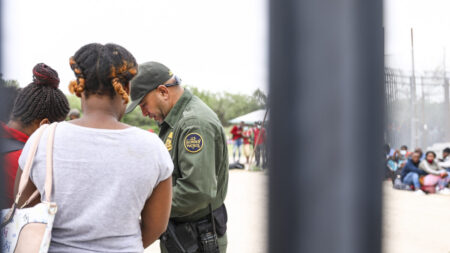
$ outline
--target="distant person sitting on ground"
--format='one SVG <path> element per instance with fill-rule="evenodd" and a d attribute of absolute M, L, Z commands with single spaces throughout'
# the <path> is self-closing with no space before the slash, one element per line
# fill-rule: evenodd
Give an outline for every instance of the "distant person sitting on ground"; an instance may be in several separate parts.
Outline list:
<path fill-rule="evenodd" d="M 384 145 L 386 159 L 390 159 L 394 154 L 395 150 L 391 148 L 389 144 L 385 144 L 385 147 Z"/>
<path fill-rule="evenodd" d="M 233 148 L 233 162 L 239 162 L 240 160 L 241 152 L 241 148 L 243 141 L 243 135 L 242 137 L 244 122 L 241 122 L 240 125 L 234 125 L 230 132 L 232 134 Z M 235 159 L 236 157 L 236 152 L 237 154 L 237 160 Z"/>
<path fill-rule="evenodd" d="M 419 178 L 422 175 L 427 175 L 427 173 L 422 170 L 419 169 L 420 159 L 420 153 L 416 152 L 414 152 L 411 157 L 407 162 L 404 167 L 401 173 L 401 179 L 403 183 L 408 185 L 412 185 L 414 186 L 414 190 L 420 193 L 424 193 L 423 192 L 420 187 L 421 187 L 420 183 Z"/>
<path fill-rule="evenodd" d="M 447 186 L 450 181 L 450 177 L 447 172 L 447 171 L 440 167 L 436 161 L 436 154 L 432 151 L 428 151 L 425 155 L 425 159 L 420 162 L 419 167 L 420 169 L 428 174 L 423 179 L 423 184 L 426 186 L 437 186 L 440 193 L 446 194 L 450 193 L 450 191 Z"/>
<path fill-rule="evenodd" d="M 395 150 L 392 155 L 388 157 L 387 163 L 387 167 L 391 172 L 395 172 L 399 169 L 400 159 L 400 152 L 399 150 Z M 389 179 L 393 177 L 393 173 L 390 173 Z"/>
<path fill-rule="evenodd" d="M 417 147 L 414 151 L 414 152 L 418 152 L 420 155 L 420 159 L 421 161 L 425 159 L 425 156 L 422 149 L 419 147 Z"/>
<path fill-rule="evenodd" d="M 441 160 L 440 158 L 438 163 L 440 166 L 448 171 L 450 171 L 450 147 L 448 147 L 444 149 L 442 154 L 442 158 Z"/>
<path fill-rule="evenodd" d="M 68 115 L 69 119 L 70 120 L 74 120 L 80 118 L 80 111 L 77 109 L 71 109 Z"/>
<path fill-rule="evenodd" d="M 442 152 L 442 158 L 438 160 L 441 162 L 450 161 L 450 147 L 446 147 Z"/>
<path fill-rule="evenodd" d="M 0 127 L 4 130 L 1 137 L 2 145 L 0 155 L 3 156 L 5 174 L 6 178 L 5 182 L 7 195 L 7 201 L 6 205 L 10 207 L 14 200 L 13 190 L 18 166 L 18 160 L 22 152 L 23 147 L 31 134 L 43 124 L 60 121 L 64 120 L 69 110 L 69 104 L 67 98 L 59 88 L 59 80 L 58 73 L 50 67 L 40 62 L 33 69 L 33 82 L 21 89 L 17 96 L 11 113 L 11 117 L 7 124 L 1 123 Z"/>
<path fill-rule="evenodd" d="M 402 145 L 400 148 L 399 152 L 399 156 L 398 161 L 399 168 L 403 168 L 407 161 L 410 155 L 410 153 L 406 145 Z"/>

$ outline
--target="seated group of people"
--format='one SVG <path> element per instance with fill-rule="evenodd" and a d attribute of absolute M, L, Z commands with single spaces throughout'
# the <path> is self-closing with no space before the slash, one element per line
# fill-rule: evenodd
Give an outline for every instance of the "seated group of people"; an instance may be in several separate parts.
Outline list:
<path fill-rule="evenodd" d="M 443 194 L 450 194 L 450 189 L 447 188 L 450 181 L 450 177 L 449 173 L 450 169 L 450 148 L 445 148 L 443 151 L 443 158 L 438 160 L 435 151 L 427 151 L 424 156 L 420 147 L 413 152 L 409 152 L 404 144 L 399 151 L 391 151 L 386 154 L 387 158 L 387 167 L 392 171 L 396 171 L 394 173 L 401 182 L 408 189 L 414 190 L 418 193 L 423 194 L 425 190 L 427 193 L 435 192 Z"/>

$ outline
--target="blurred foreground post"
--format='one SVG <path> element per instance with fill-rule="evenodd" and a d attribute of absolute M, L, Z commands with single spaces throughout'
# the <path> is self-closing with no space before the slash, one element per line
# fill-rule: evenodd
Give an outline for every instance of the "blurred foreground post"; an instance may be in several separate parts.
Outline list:
<path fill-rule="evenodd" d="M 3 160 L 3 156 L 0 155 L 0 207 L 5 207 L 4 202 L 6 198 L 6 189 L 4 181 L 5 178 L 3 164 L 4 166 Z M 2 22 L 3 19 L 0 19 L 0 74 L 3 73 L 3 67 L 2 65 L 3 57 L 2 53 L 3 41 L 1 37 L 3 33 L 2 32 L 3 23 Z M 5 100 L 4 96 L 6 95 L 0 92 L 0 108 L 4 106 L 3 104 Z M 0 0 L 0 16 L 2 16 L 3 15 L 2 0 Z M 1 237 L 0 238 L 0 245 L 1 246 L 3 245 Z M 4 250 L 0 246 L 0 252 L 0 253 Z M 0 114 L 5 112 L 2 111 L 4 110 L 0 110 Z M 0 145 L 2 145 L 2 142 L 0 137 Z M 0 118 L 3 118 L 3 115 L 0 115 Z M 2 130 L 0 130 L 0 135 L 2 134 Z M 4 85 L 1 82 L 0 85 Z"/>
<path fill-rule="evenodd" d="M 270 162 L 269 217 L 269 252 L 334 253 L 373 253 L 381 251 L 381 185 L 383 170 L 384 89 L 382 9 L 382 1 L 372 0 L 351 1 L 347 0 L 271 0 L 269 5 L 270 15 L 270 101 L 271 119 L 269 123 Z"/>

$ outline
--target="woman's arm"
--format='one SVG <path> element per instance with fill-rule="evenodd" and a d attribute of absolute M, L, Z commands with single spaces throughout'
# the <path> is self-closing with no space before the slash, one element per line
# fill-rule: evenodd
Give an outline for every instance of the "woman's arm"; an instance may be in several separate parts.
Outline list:
<path fill-rule="evenodd" d="M 21 200 L 18 204 L 18 206 L 21 206 L 27 200 L 29 196 L 31 196 L 33 192 L 37 189 L 33 182 L 29 179 L 28 184 L 26 185 L 24 190 L 22 194 Z M 19 167 L 17 171 L 15 179 L 14 192 L 14 202 L 17 195 L 21 176 L 22 176 L 22 169 Z M 38 195 L 29 205 L 28 203 L 28 207 L 32 207 L 40 202 L 40 195 Z"/>
<path fill-rule="evenodd" d="M 433 170 L 429 164 L 426 160 L 422 160 L 419 166 L 419 168 L 426 172 L 426 173 L 435 175 L 439 175 L 441 174 L 437 171 Z"/>
<path fill-rule="evenodd" d="M 167 226 L 170 215 L 171 204 L 172 200 L 172 177 L 169 178 L 159 183 L 157 187 L 153 191 L 150 197 L 146 202 L 143 210 L 141 216 L 142 221 L 141 226 L 143 244 L 144 248 L 146 248 L 159 238 L 162 233 L 166 231 Z"/>

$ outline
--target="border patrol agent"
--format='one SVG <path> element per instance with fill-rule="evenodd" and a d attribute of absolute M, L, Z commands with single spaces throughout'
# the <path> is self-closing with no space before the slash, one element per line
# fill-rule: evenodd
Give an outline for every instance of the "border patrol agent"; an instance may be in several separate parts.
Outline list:
<path fill-rule="evenodd" d="M 168 149 L 174 164 L 172 206 L 169 224 L 167 230 L 160 238 L 161 252 L 226 252 L 227 240 L 226 232 L 227 214 L 224 202 L 227 193 L 228 177 L 228 154 L 226 138 L 223 128 L 216 114 L 202 101 L 188 90 L 180 86 L 180 80 L 163 64 L 155 62 L 148 62 L 139 65 L 138 74 L 131 82 L 131 96 L 132 102 L 127 109 L 127 114 L 139 105 L 144 115 L 156 120 L 160 127 L 159 135 Z"/>

